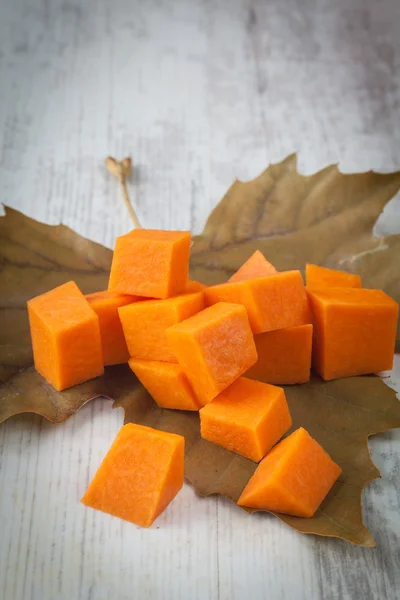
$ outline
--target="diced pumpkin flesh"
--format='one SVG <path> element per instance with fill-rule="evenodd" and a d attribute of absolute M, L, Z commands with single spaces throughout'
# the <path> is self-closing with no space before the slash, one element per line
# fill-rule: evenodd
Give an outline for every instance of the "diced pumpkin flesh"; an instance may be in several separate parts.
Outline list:
<path fill-rule="evenodd" d="M 196 398 L 187 378 L 182 369 L 177 363 L 172 363 L 134 359 L 129 359 L 129 366 L 153 398 L 160 408 L 196 411 L 201 407 Z"/>
<path fill-rule="evenodd" d="M 244 264 L 230 277 L 229 282 L 241 281 L 258 277 L 273 275 L 277 273 L 277 271 L 273 265 L 267 261 L 263 254 L 257 249 Z"/>
<path fill-rule="evenodd" d="M 244 489 L 238 501 L 239 505 L 262 510 L 266 510 L 301 517 L 312 517 L 315 513 L 341 473 L 341 469 L 329 456 L 316 440 L 311 437 L 305 429 L 299 428 L 271 450 L 261 462 Z"/>
<path fill-rule="evenodd" d="M 188 280 L 188 268 L 190 248 L 190 232 L 136 229 L 129 233 L 117 238 L 112 263 L 109 284 L 109 291 L 152 298 L 168 298 L 183 292 Z"/>
<path fill-rule="evenodd" d="M 165 509 L 182 487 L 184 474 L 184 438 L 179 435 L 164 432 L 140 425 L 129 423 L 122 427 L 95 475 L 82 499 L 82 503 L 90 507 L 134 523 L 142 527 L 149 527 Z"/>
<path fill-rule="evenodd" d="M 313 367 L 323 379 L 328 380 L 349 376 L 375 373 L 392 368 L 396 336 L 398 313 L 398 304 L 381 290 L 345 288 L 327 288 L 308 292 L 313 314 Z"/>
<path fill-rule="evenodd" d="M 125 363 L 129 360 L 129 355 L 118 312 L 118 308 L 142 299 L 142 298 L 135 296 L 124 295 L 106 291 L 101 291 L 84 296 L 97 315 L 99 320 L 104 366 Z"/>
<path fill-rule="evenodd" d="M 205 439 L 256 462 L 260 461 L 271 448 L 288 430 L 292 423 L 290 414 L 283 389 L 278 387 L 241 377 L 200 410 L 201 428 L 201 436 Z"/>
<path fill-rule="evenodd" d="M 358 275 L 336 270 L 323 267 L 311 264 L 306 264 L 306 282 L 307 288 L 311 290 L 332 287 L 338 287 L 361 288 L 362 286 L 361 277 Z"/>
<path fill-rule="evenodd" d="M 285 271 L 274 275 L 210 286 L 204 290 L 206 306 L 210 306 L 218 302 L 227 302 L 243 304 L 247 310 L 251 327 L 254 333 L 259 333 L 310 323 L 310 314 L 307 297 L 300 271 Z"/>
<path fill-rule="evenodd" d="M 197 281 L 193 280 L 188 280 L 188 281 L 185 287 L 184 292 L 185 294 L 199 292 L 203 291 L 207 286 L 207 285 Z"/>
<path fill-rule="evenodd" d="M 75 283 L 71 281 L 28 301 L 28 310 L 35 368 L 58 391 L 62 390 L 103 374 L 103 361 L 99 322 L 98 318 Z"/>
<path fill-rule="evenodd" d="M 186 319 L 200 311 L 204 308 L 204 297 L 202 291 L 191 294 L 185 294 L 164 300 L 149 300 L 132 304 L 119 309 L 119 314 L 130 357 L 146 360 L 177 362 L 166 334 L 168 328 Z"/>
<path fill-rule="evenodd" d="M 168 329 L 167 334 L 173 352 L 191 384 L 198 399 L 202 405 L 208 403 L 240 376 L 257 360 L 257 356 L 253 338 L 245 308 L 241 305 L 225 303 L 219 303 L 200 312 L 196 315 Z"/>

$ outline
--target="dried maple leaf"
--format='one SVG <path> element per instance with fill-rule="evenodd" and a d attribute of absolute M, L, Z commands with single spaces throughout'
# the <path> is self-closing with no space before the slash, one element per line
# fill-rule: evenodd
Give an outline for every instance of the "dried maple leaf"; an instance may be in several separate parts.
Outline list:
<path fill-rule="evenodd" d="M 62 422 L 90 399 L 102 395 L 115 399 L 114 406 L 124 407 L 126 421 L 133 421 L 184 435 L 186 440 L 186 477 L 202 495 L 223 494 L 236 501 L 255 468 L 256 464 L 200 439 L 198 414 L 159 409 L 126 366 L 108 367 L 104 376 L 59 393 L 40 377 L 31 366 L 31 349 L 25 305 L 27 299 L 71 279 L 87 292 L 105 288 L 111 259 L 111 251 L 84 239 L 65 227 L 52 227 L 38 223 L 10 209 L 6 209 L 6 216 L 0 220 L 1 256 L 0 288 L 2 296 L 0 319 L 0 360 L 3 385 L 0 391 L 0 422 L 19 412 L 36 412 L 55 422 Z M 303 268 L 307 261 L 359 272 L 369 287 L 381 287 L 398 300 L 400 295 L 399 235 L 379 239 L 372 236 L 373 225 L 384 206 L 400 187 L 400 173 L 343 175 L 333 166 L 308 178 L 297 174 L 295 157 L 290 157 L 278 165 L 271 165 L 259 178 L 247 183 L 236 182 L 210 216 L 203 234 L 195 238 L 192 250 L 192 276 L 209 283 L 224 281 L 255 249 L 260 248 L 278 268 Z M 317 378 L 302 386 L 287 386 L 286 392 L 293 419 L 293 429 L 303 424 L 343 468 L 342 475 L 314 517 L 303 519 L 281 515 L 276 516 L 301 532 L 341 538 L 360 545 L 374 546 L 373 537 L 363 524 L 361 510 L 361 492 L 366 483 L 380 474 L 370 459 L 367 441 L 368 435 L 400 426 L 400 404 L 393 391 L 375 376 L 349 378 L 326 383 Z"/>

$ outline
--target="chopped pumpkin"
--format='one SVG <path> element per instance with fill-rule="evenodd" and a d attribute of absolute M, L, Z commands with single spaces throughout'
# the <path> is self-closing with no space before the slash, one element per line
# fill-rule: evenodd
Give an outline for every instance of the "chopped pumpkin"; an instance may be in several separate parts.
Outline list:
<path fill-rule="evenodd" d="M 160 431 L 137 424 L 129 423 L 122 427 L 91 482 L 81 502 L 90 507 L 118 517 L 144 527 L 149 527 L 165 509 L 182 487 L 184 474 L 184 436 Z"/>
<path fill-rule="evenodd" d="M 28 310 L 35 368 L 56 389 L 60 391 L 95 377 L 104 374 L 103 361 L 99 321 L 97 315 L 89 305 L 84 296 L 75 283 L 71 281 L 28 301 Z"/>
<path fill-rule="evenodd" d="M 211 286 L 204 290 L 205 302 L 208 307 L 220 301 L 242 304 L 246 307 L 252 331 L 258 333 L 304 324 L 310 322 L 310 315 L 307 297 L 300 270 L 282 272 L 278 274 Z"/>
<path fill-rule="evenodd" d="M 229 282 L 241 281 L 258 277 L 273 275 L 277 273 L 277 271 L 273 265 L 269 263 L 260 250 L 256 250 L 244 264 L 229 278 Z"/>
<path fill-rule="evenodd" d="M 240 304 L 218 303 L 179 323 L 169 328 L 167 334 L 173 352 L 192 385 L 196 396 L 202 405 L 208 403 L 240 376 L 257 360 L 257 355 L 245 308 Z"/>
<path fill-rule="evenodd" d="M 135 229 L 129 233 L 117 238 L 112 263 L 108 291 L 153 298 L 168 298 L 183 292 L 188 280 L 188 268 L 190 248 L 190 232 L 141 229 Z"/>
<path fill-rule="evenodd" d="M 306 264 L 306 284 L 309 290 L 331 287 L 339 287 L 362 288 L 361 276 L 355 274 L 327 268 L 311 264 Z"/>
<path fill-rule="evenodd" d="M 85 297 L 91 307 L 98 316 L 100 328 L 103 358 L 103 362 L 104 366 L 125 363 L 129 360 L 129 355 L 118 312 L 118 308 L 142 299 L 135 296 L 124 295 L 106 291 L 102 291 L 86 295 Z"/>
<path fill-rule="evenodd" d="M 398 314 L 398 304 L 381 290 L 346 288 L 327 288 L 308 292 L 313 315 L 313 367 L 324 380 L 328 380 L 349 376 L 375 373 L 392 368 L 395 345 Z"/>
<path fill-rule="evenodd" d="M 150 361 L 135 359 L 129 359 L 129 366 L 153 398 L 160 408 L 199 411 L 200 405 L 196 398 L 187 378 L 182 369 L 177 363 L 170 363 L 158 361 Z"/>
<path fill-rule="evenodd" d="M 172 362 L 177 362 L 166 335 L 166 330 L 173 325 L 195 314 L 204 308 L 204 297 L 202 292 L 189 294 L 184 294 L 164 300 L 149 300 L 135 303 L 119 308 L 119 314 L 130 357 L 139 359 Z"/>
<path fill-rule="evenodd" d="M 329 456 L 316 440 L 311 437 L 305 429 L 299 428 L 271 450 L 261 462 L 244 489 L 238 501 L 239 505 L 262 510 L 266 510 L 301 517 L 312 517 L 341 473 L 341 469 Z"/>
<path fill-rule="evenodd" d="M 284 391 L 282 388 L 241 377 L 200 410 L 201 428 L 201 436 L 205 439 L 256 462 L 260 461 L 288 430 L 292 422 Z"/>

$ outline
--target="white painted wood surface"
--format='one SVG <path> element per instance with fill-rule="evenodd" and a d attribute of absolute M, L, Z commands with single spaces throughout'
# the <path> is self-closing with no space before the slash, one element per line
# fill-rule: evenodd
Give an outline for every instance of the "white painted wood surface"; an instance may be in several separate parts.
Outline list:
<path fill-rule="evenodd" d="M 0 200 L 48 223 L 63 222 L 90 238 L 111 246 L 115 237 L 131 227 L 116 186 L 101 165 L 106 154 L 131 155 L 136 165 L 134 195 L 139 216 L 145 226 L 201 229 L 208 214 L 235 177 L 248 178 L 297 149 L 301 171 L 308 173 L 337 161 L 343 171 L 374 169 L 386 171 L 400 167 L 400 3 L 396 0 L 173 0 L 72 0 L 2 0 L 0 10 Z M 377 550 L 360 549 L 339 541 L 302 536 L 267 515 L 250 517 L 222 498 L 199 499 L 188 485 L 151 530 L 144 530 L 81 506 L 78 501 L 122 422 L 122 411 L 111 411 L 110 402 L 97 399 L 59 427 L 31 415 L 14 417 L 0 427 L 0 600 L 177 599 L 240 600 L 244 597 L 255 599 L 397 599 L 400 588 L 400 432 L 376 436 L 370 442 L 372 455 L 382 474 L 363 494 L 364 518 L 377 540 Z M 400 200 L 393 200 L 379 221 L 378 232 L 400 232 Z M 400 360 L 392 383 L 400 387 Z"/>

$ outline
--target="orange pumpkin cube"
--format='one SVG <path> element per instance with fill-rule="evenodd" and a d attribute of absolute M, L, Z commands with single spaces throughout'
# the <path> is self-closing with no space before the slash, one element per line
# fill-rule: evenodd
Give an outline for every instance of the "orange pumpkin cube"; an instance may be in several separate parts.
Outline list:
<path fill-rule="evenodd" d="M 184 291 L 188 278 L 188 268 L 190 248 L 190 232 L 137 229 L 117 238 L 113 257 L 108 290 L 117 293 L 162 299 L 174 296 Z"/>
<path fill-rule="evenodd" d="M 301 517 L 312 517 L 341 473 L 341 469 L 329 456 L 316 440 L 311 437 L 305 429 L 299 428 L 271 450 L 261 462 L 244 489 L 238 501 L 239 505 L 262 510 L 266 510 Z"/>
<path fill-rule="evenodd" d="M 103 374 L 104 370 L 99 322 L 97 315 L 89 305 L 84 296 L 75 283 L 71 281 L 52 290 L 28 301 L 28 310 L 35 368 L 58 391 L 62 390 Z"/>
<path fill-rule="evenodd" d="M 273 265 L 267 261 L 263 254 L 257 249 L 250 257 L 230 278 L 229 282 L 241 281 L 258 277 L 273 275 L 277 273 L 277 271 Z"/>
<path fill-rule="evenodd" d="M 169 328 L 167 334 L 173 352 L 190 382 L 199 401 L 203 405 L 209 402 L 238 378 L 258 359 L 253 338 L 245 308 L 240 304 L 219 303 Z"/>
<path fill-rule="evenodd" d="M 197 281 L 193 280 L 188 280 L 183 293 L 188 294 L 186 293 L 191 293 L 200 292 L 204 290 L 207 286 L 207 285 Z"/>
<path fill-rule="evenodd" d="M 160 408 L 184 410 L 195 411 L 199 411 L 200 405 L 196 398 L 187 378 L 182 369 L 177 363 L 170 363 L 158 361 L 150 361 L 135 359 L 129 359 L 129 365 L 142 384 L 147 390 Z"/>
<path fill-rule="evenodd" d="M 375 373 L 392 368 L 396 336 L 398 313 L 398 304 L 381 290 L 346 288 L 327 288 L 308 292 L 313 315 L 313 366 L 319 375 L 325 380 L 351 376 Z"/>
<path fill-rule="evenodd" d="M 210 286 L 204 290 L 205 302 L 208 307 L 220 301 L 242 304 L 246 307 L 252 331 L 258 333 L 300 325 L 310 322 L 310 315 L 307 297 L 300 270 L 282 272 L 274 275 Z"/>
<path fill-rule="evenodd" d="M 102 291 L 86 295 L 85 298 L 97 315 L 99 319 L 103 357 L 103 363 L 105 366 L 119 364 L 128 362 L 129 358 L 129 354 L 118 313 L 118 308 L 122 306 L 128 305 L 140 299 L 139 297 L 124 295 L 106 291 Z"/>
<path fill-rule="evenodd" d="M 279 385 L 304 383 L 310 380 L 310 374 L 312 350 L 312 332 L 314 327 L 310 324 L 287 328 L 254 335 L 258 358 L 257 362 L 246 373 L 246 377 L 272 384 Z"/>
<path fill-rule="evenodd" d="M 307 288 L 311 290 L 329 287 L 339 287 L 362 288 L 361 276 L 350 273 L 327 268 L 311 264 L 306 264 L 306 282 Z"/>
<path fill-rule="evenodd" d="M 122 427 L 91 482 L 81 501 L 87 506 L 131 522 L 142 527 L 149 527 L 165 509 L 182 487 L 184 475 L 184 440 L 183 436 L 165 432 L 132 423 L 128 423 Z"/>
<path fill-rule="evenodd" d="M 119 308 L 119 315 L 128 349 L 131 357 L 146 360 L 178 362 L 171 348 L 170 343 L 166 335 L 166 330 L 173 325 L 178 323 L 202 310 L 204 306 L 204 297 L 202 292 L 181 295 L 165 300 L 149 300 L 135 303 Z"/>
<path fill-rule="evenodd" d="M 201 437 L 216 444 L 256 462 L 260 461 L 288 430 L 291 426 L 292 422 L 284 391 L 278 387 L 241 377 L 200 410 L 201 428 Z"/>

